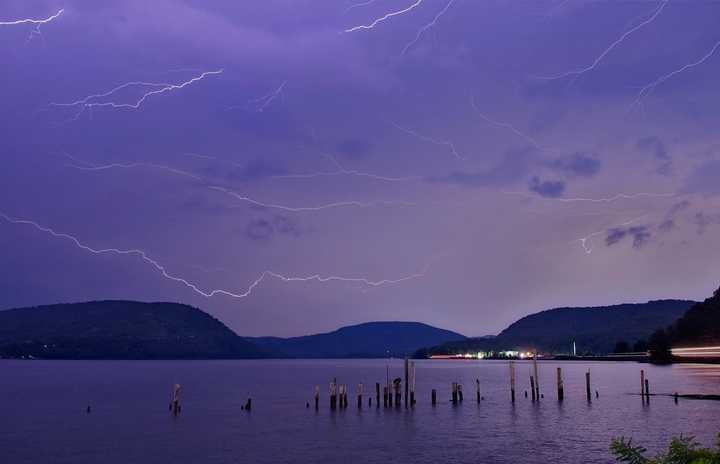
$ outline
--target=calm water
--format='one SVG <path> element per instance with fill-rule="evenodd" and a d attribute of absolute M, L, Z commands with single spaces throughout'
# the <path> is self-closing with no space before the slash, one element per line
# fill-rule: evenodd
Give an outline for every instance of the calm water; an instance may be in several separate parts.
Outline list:
<path fill-rule="evenodd" d="M 644 406 L 638 396 L 627 395 L 639 391 L 639 363 L 540 363 L 540 382 L 545 399 L 535 405 L 521 393 L 528 388 L 530 363 L 517 363 L 518 399 L 513 407 L 509 400 L 507 363 L 488 361 L 421 361 L 417 363 L 417 404 L 413 411 L 366 408 L 358 412 L 354 399 L 355 384 L 363 382 L 367 391 L 385 379 L 386 360 L 327 360 L 279 361 L 119 362 L 46 362 L 0 361 L 0 461 L 4 463 L 133 464 L 156 463 L 313 463 L 330 461 L 380 463 L 396 462 L 427 463 L 612 463 L 607 451 L 611 436 L 629 435 L 653 451 L 675 434 L 693 434 L 702 443 L 711 445 L 720 429 L 720 402 L 682 400 L 676 405 L 671 398 L 654 398 Z M 720 393 L 720 366 L 688 366 L 656 367 L 644 365 L 653 392 Z M 332 377 L 352 386 L 348 410 L 332 412 L 328 408 L 327 384 Z M 167 411 L 171 385 L 176 382 L 183 386 L 183 413 L 175 419 Z M 561 406 L 555 400 L 555 367 L 563 366 L 566 398 Z M 448 403 L 452 380 L 464 385 L 465 402 L 457 408 Z M 589 366 L 599 398 L 588 404 L 585 397 L 584 373 Z M 318 412 L 305 406 L 316 384 L 321 385 L 321 407 Z M 475 403 L 474 379 L 479 376 L 485 401 Z M 401 376 L 402 361 L 390 361 L 391 376 Z M 239 408 L 250 392 L 254 408 L 249 414 Z M 434 409 L 430 404 L 430 389 L 437 388 L 439 403 Z M 92 404 L 92 414 L 85 414 L 86 405 Z"/>

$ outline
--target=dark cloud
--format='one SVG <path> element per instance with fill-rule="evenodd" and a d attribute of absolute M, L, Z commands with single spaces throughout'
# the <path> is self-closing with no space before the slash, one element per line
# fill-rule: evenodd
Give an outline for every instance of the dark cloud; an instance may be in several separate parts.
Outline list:
<path fill-rule="evenodd" d="M 644 153 L 649 154 L 658 162 L 657 171 L 659 174 L 667 176 L 672 174 L 672 159 L 664 142 L 658 136 L 647 136 L 638 140 L 636 147 L 638 150 Z"/>
<path fill-rule="evenodd" d="M 599 158 L 594 154 L 583 152 L 577 152 L 573 154 L 565 157 L 553 159 L 547 163 L 548 167 L 553 170 L 568 177 L 584 177 L 586 178 L 593 177 L 599 173 L 602 164 Z"/>
<path fill-rule="evenodd" d="M 704 234 L 710 226 L 720 224 L 720 213 L 716 214 L 709 214 L 702 212 L 697 212 L 693 220 L 694 223 L 697 227 L 697 233 L 700 235 Z"/>
<path fill-rule="evenodd" d="M 632 244 L 633 248 L 639 249 L 649 241 L 652 235 L 648 226 L 633 226 L 627 228 L 621 227 L 609 229 L 605 241 L 607 246 L 611 246 L 623 241 L 625 237 L 632 237 Z"/>
<path fill-rule="evenodd" d="M 566 186 L 565 182 L 561 181 L 542 181 L 539 177 L 535 176 L 530 179 L 528 187 L 530 191 L 534 192 L 543 197 L 550 198 L 558 198 L 564 193 Z"/>
<path fill-rule="evenodd" d="M 252 240 L 263 241 L 269 240 L 278 235 L 289 236 L 295 238 L 301 236 L 301 231 L 295 222 L 286 216 L 276 215 L 271 218 L 262 218 L 254 220 L 248 224 L 245 229 L 245 236 Z"/>
<path fill-rule="evenodd" d="M 658 226 L 659 231 L 664 232 L 668 232 L 673 229 L 674 229 L 676 225 L 675 216 L 684 210 L 690 207 L 691 204 L 689 200 L 684 200 L 677 203 L 673 204 L 670 208 L 666 213 L 662 222 Z"/>

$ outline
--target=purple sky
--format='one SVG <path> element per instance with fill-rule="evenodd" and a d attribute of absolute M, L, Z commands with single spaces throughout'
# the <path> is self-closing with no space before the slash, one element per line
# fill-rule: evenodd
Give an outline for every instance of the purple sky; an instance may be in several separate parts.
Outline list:
<path fill-rule="evenodd" d="M 153 1 L 5 0 L 0 5 L 0 23 L 64 13 L 46 24 L 0 24 L 0 214 L 0 308 L 109 298 L 179 301 L 202 307 L 243 335 L 297 335 L 370 320 L 417 320 L 472 335 L 494 333 L 524 314 L 559 305 L 595 305 L 663 298 L 705 298 L 720 280 L 720 173 L 718 55 L 720 4 L 708 1 L 472 1 L 424 0 L 406 13 L 388 17 L 370 29 L 342 32 L 412 6 L 417 0 L 377 0 L 373 2 L 334 0 Z M 221 71 L 187 85 L 148 96 L 137 109 L 107 106 L 136 103 L 144 93 L 164 86 L 133 86 L 68 107 L 50 103 L 72 103 L 132 81 L 179 85 L 208 71 Z M 91 253 L 53 229 L 93 249 L 141 250 L 146 254 Z M 287 277 L 321 279 L 285 281 L 266 271 Z"/>

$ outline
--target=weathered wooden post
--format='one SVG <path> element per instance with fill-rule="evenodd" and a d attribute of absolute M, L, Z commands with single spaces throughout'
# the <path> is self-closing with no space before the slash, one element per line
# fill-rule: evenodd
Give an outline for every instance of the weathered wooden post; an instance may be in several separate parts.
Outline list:
<path fill-rule="evenodd" d="M 409 358 L 406 357 L 404 360 L 404 385 L 405 403 L 405 407 L 407 410 L 409 403 Z"/>
<path fill-rule="evenodd" d="M 515 401 L 515 370 L 514 361 L 510 361 L 509 363 L 510 375 L 510 380 L 511 398 L 511 402 L 514 403 Z"/>
<path fill-rule="evenodd" d="M 535 351 L 533 355 L 533 370 L 535 382 L 535 397 L 539 402 L 540 396 L 539 379 L 538 370 L 537 355 L 537 351 Z"/>
<path fill-rule="evenodd" d="M 415 362 L 411 360 L 410 365 L 410 406 L 414 406 L 416 402 L 415 397 L 415 385 L 416 377 Z"/>
<path fill-rule="evenodd" d="M 181 411 L 180 399 L 181 387 L 179 384 L 174 384 L 173 389 L 170 406 L 170 411 L 175 415 L 179 414 Z"/>
<path fill-rule="evenodd" d="M 645 380 L 645 388 L 646 400 L 649 405 L 650 399 L 649 380 L 648 381 L 647 377 Z"/>
<path fill-rule="evenodd" d="M 641 393 L 641 397 L 642 401 L 644 401 L 645 393 L 645 374 L 643 369 L 641 369 L 640 373 Z"/>
<path fill-rule="evenodd" d="M 314 396 L 315 410 L 317 410 L 319 409 L 319 405 L 320 389 L 319 385 L 316 385 L 315 388 L 314 392 Z"/>
<path fill-rule="evenodd" d="M 454 404 L 457 404 L 458 400 L 458 384 L 455 382 L 453 382 L 452 385 L 452 396 L 451 396 L 453 405 Z"/>
<path fill-rule="evenodd" d="M 437 394 L 436 389 L 432 389 L 431 394 L 431 402 L 432 406 L 435 406 L 437 403 Z"/>
<path fill-rule="evenodd" d="M 402 388 L 402 379 L 400 378 L 396 378 L 393 382 L 394 389 L 395 393 L 395 397 L 394 404 L 395 402 L 395 407 L 398 408 L 401 406 L 402 396 L 401 390 Z"/>
<path fill-rule="evenodd" d="M 478 378 L 476 378 L 476 398 L 478 405 L 481 401 L 481 395 L 480 386 L 480 382 Z"/>
<path fill-rule="evenodd" d="M 564 388 L 562 376 L 562 371 L 561 367 L 557 367 L 557 393 L 558 401 L 562 402 L 564 398 Z"/>
<path fill-rule="evenodd" d="M 335 378 L 330 384 L 329 390 L 330 400 L 330 406 L 331 410 L 332 410 L 336 409 L 337 403 L 337 386 Z"/>
<path fill-rule="evenodd" d="M 249 411 L 252 409 L 252 401 L 251 397 L 248 397 L 248 398 L 245 405 L 244 406 L 244 410 Z"/>
<path fill-rule="evenodd" d="M 534 377 L 531 375 L 530 378 L 530 382 L 531 398 L 532 402 L 535 402 L 536 398 L 536 394 L 535 381 Z"/>
<path fill-rule="evenodd" d="M 358 409 L 362 409 L 363 386 L 363 385 L 361 382 L 359 385 L 358 383 L 358 388 L 357 399 Z"/>
<path fill-rule="evenodd" d="M 376 396 L 376 407 L 378 407 L 379 409 L 380 403 L 380 383 L 376 382 L 375 386 Z"/>
<path fill-rule="evenodd" d="M 384 388 L 383 386 L 383 403 L 385 408 L 389 407 L 388 406 L 388 389 L 386 385 Z"/>
<path fill-rule="evenodd" d="M 463 400 L 463 396 L 462 385 L 460 384 L 458 384 L 457 388 L 458 394 L 458 398 L 461 403 Z"/>
<path fill-rule="evenodd" d="M 590 402 L 592 401 L 591 389 L 590 378 L 590 370 L 588 369 L 589 370 L 585 373 L 586 387 L 586 391 L 587 401 Z"/>

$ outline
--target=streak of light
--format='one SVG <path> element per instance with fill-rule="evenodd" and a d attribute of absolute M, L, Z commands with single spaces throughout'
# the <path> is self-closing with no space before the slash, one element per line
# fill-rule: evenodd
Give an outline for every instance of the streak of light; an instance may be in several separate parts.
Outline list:
<path fill-rule="evenodd" d="M 575 70 L 565 72 L 560 74 L 549 76 L 538 76 L 539 79 L 548 80 L 554 80 L 572 76 L 578 77 L 596 68 L 604 58 L 631 35 L 642 28 L 651 23 L 660 15 L 669 2 L 669 0 L 661 0 L 659 5 L 655 10 L 650 17 L 623 33 L 619 38 L 614 41 L 596 57 L 594 61 L 588 66 Z"/>
<path fill-rule="evenodd" d="M 37 26 L 49 23 L 53 21 L 59 17 L 64 13 L 64 9 L 60 9 L 54 14 L 48 17 L 43 19 L 39 19 L 27 18 L 15 20 L 5 21 L 0 21 L 0 26 L 11 26 L 16 25 L 31 24 Z"/>
<path fill-rule="evenodd" d="M 477 105 L 474 96 L 471 96 L 471 105 L 476 111 L 480 117 L 488 123 L 497 127 L 507 129 L 519 137 L 527 141 L 534 147 L 541 151 L 547 150 L 541 146 L 537 141 L 537 140 L 521 131 L 511 124 L 510 123 L 502 122 L 492 119 L 483 113 L 481 111 Z"/>
<path fill-rule="evenodd" d="M 436 25 L 438 21 L 447 11 L 451 7 L 455 0 L 449 0 L 445 7 L 434 17 L 432 21 L 428 23 L 419 29 L 417 33 L 415 38 L 404 47 L 401 52 L 401 55 L 405 55 L 408 50 L 417 43 L 425 32 Z"/>
<path fill-rule="evenodd" d="M 422 176 L 414 176 L 396 177 L 384 176 L 356 170 L 346 169 L 333 155 L 328 154 L 323 155 L 330 160 L 338 169 L 334 171 L 324 171 L 302 174 L 295 174 L 277 175 L 269 176 L 269 178 L 301 179 L 305 179 L 321 177 L 326 177 L 339 176 L 343 175 L 361 177 L 388 182 L 398 182 L 417 181 L 422 179 Z"/>
<path fill-rule="evenodd" d="M 268 94 L 250 101 L 249 104 L 253 105 L 257 105 L 256 112 L 262 112 L 277 98 L 282 95 L 283 90 L 287 83 L 287 81 L 283 81 L 278 88 Z"/>
<path fill-rule="evenodd" d="M 658 78 L 657 79 L 641 88 L 636 97 L 630 109 L 637 105 L 641 105 L 642 99 L 651 94 L 655 90 L 657 86 L 661 84 L 675 76 L 704 63 L 713 56 L 720 47 L 720 41 L 717 41 L 708 52 L 699 59 L 693 62 L 689 63 Z"/>
<path fill-rule="evenodd" d="M 598 235 L 605 234 L 609 228 L 604 228 L 603 230 L 597 231 L 585 236 L 575 240 L 574 240 L 569 243 L 580 243 L 584 250 L 586 254 L 591 254 L 594 248 L 592 245 L 592 238 Z M 640 220 L 649 214 L 644 214 L 640 216 L 620 224 L 611 227 L 622 227 L 627 226 L 631 224 Z M 588 242 L 590 242 L 590 246 L 588 246 Z"/>
<path fill-rule="evenodd" d="M 347 14 L 348 13 L 352 10 L 356 8 L 367 6 L 368 6 L 376 2 L 378 0 L 366 0 L 366 1 L 349 5 L 343 12 L 343 14 Z"/>
<path fill-rule="evenodd" d="M 70 167 L 78 170 L 95 172 L 113 169 L 124 169 L 147 168 L 165 171 L 177 175 L 187 177 L 200 182 L 212 191 L 220 192 L 233 198 L 256 206 L 290 212 L 297 212 L 320 211 L 328 209 L 347 207 L 367 208 L 381 206 L 394 206 L 409 207 L 420 206 L 416 203 L 398 200 L 356 201 L 339 201 L 310 206 L 302 206 L 298 207 L 275 203 L 264 202 L 221 186 L 211 184 L 209 180 L 195 174 L 168 166 L 149 163 L 113 163 L 105 165 L 95 165 L 72 158 L 76 161 L 79 161 L 85 165 L 69 165 Z"/>
<path fill-rule="evenodd" d="M 346 33 L 353 32 L 363 30 L 369 30 L 375 28 L 379 24 L 393 17 L 405 14 L 411 11 L 416 8 L 422 4 L 424 0 L 416 0 L 413 4 L 401 10 L 396 11 L 388 13 L 376 19 L 371 23 L 367 25 L 362 25 L 351 27 L 343 31 Z"/>
<path fill-rule="evenodd" d="M 77 119 L 86 109 L 90 109 L 98 107 L 109 107 L 115 109 L 123 108 L 126 109 L 139 109 L 149 97 L 162 94 L 173 91 L 182 89 L 189 85 L 202 80 L 209 76 L 218 75 L 223 73 L 223 69 L 212 71 L 207 71 L 186 81 L 177 84 L 167 83 L 158 83 L 138 81 L 127 82 L 116 87 L 106 92 L 87 96 L 75 101 L 67 103 L 50 103 L 50 106 L 80 108 L 73 120 Z M 109 97 L 121 90 L 132 87 L 148 88 L 153 88 L 153 90 L 147 90 L 135 102 L 127 103 L 120 103 L 113 101 L 98 101 Z"/>
<path fill-rule="evenodd" d="M 435 145 L 448 147 L 453 156 L 455 156 L 459 160 L 463 161 L 467 159 L 459 154 L 454 145 L 451 141 L 435 139 L 399 125 L 391 121 L 390 124 L 399 130 L 407 134 L 426 142 L 431 143 Z"/>
<path fill-rule="evenodd" d="M 425 265 L 422 269 L 415 273 L 394 279 L 387 279 L 373 280 L 363 277 L 323 276 L 319 274 L 304 276 L 288 276 L 272 271 L 263 271 L 245 290 L 233 291 L 222 289 L 205 290 L 198 285 L 182 277 L 170 273 L 163 264 L 149 256 L 147 252 L 140 249 L 96 248 L 90 246 L 79 240 L 76 236 L 56 231 L 48 227 L 43 226 L 34 221 L 23 219 L 17 219 L 0 212 L 0 217 L 9 223 L 19 225 L 28 225 L 40 231 L 59 239 L 66 239 L 82 250 L 99 255 L 106 254 L 127 255 L 136 256 L 150 265 L 166 279 L 183 285 L 198 294 L 208 298 L 218 295 L 222 295 L 234 298 L 247 298 L 259 284 L 268 278 L 273 278 L 286 282 L 306 282 L 315 281 L 321 283 L 333 282 L 337 281 L 363 284 L 369 287 L 376 287 L 395 284 L 423 277 L 427 274 L 430 264 Z"/>

